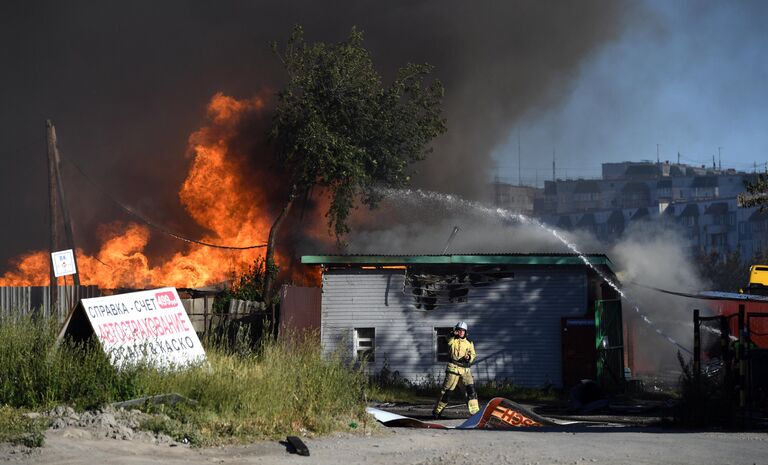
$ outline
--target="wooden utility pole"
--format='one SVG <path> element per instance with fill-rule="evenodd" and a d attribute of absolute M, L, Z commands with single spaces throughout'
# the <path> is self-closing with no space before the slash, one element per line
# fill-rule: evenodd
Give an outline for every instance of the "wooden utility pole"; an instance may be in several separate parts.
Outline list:
<path fill-rule="evenodd" d="M 58 203 L 59 199 L 58 194 L 58 181 L 56 159 L 56 140 L 55 131 L 50 120 L 46 120 L 46 131 L 48 166 L 49 206 L 50 253 L 57 251 L 60 243 L 60 238 L 59 222 L 57 221 L 59 208 Z M 49 278 L 49 293 L 51 310 L 55 307 L 57 299 L 57 278 L 55 277 L 52 263 L 51 262 Z M 48 258 L 49 262 L 52 259 Z"/>
<path fill-rule="evenodd" d="M 56 181 L 60 202 L 59 203 L 63 221 L 66 241 L 66 248 L 73 250 L 73 260 L 75 265 L 75 269 L 78 270 L 77 265 L 76 251 L 73 234 L 72 226 L 64 192 L 63 181 L 62 183 L 60 168 L 60 156 L 56 140 L 55 129 L 51 123 L 51 130 L 53 135 L 54 145 L 54 152 L 57 178 Z M 73 279 L 73 283 L 76 287 L 80 287 L 79 273 L 75 273 L 72 277 Z"/>
<path fill-rule="evenodd" d="M 50 120 L 46 120 L 46 131 L 48 166 L 50 239 L 50 253 L 67 248 L 72 249 L 74 256 L 75 246 L 69 213 L 66 204 L 60 169 L 60 156 L 58 148 L 55 128 Z M 50 292 L 51 312 L 56 308 L 57 294 L 57 279 L 54 274 L 52 264 L 49 277 L 50 281 Z M 75 274 L 72 279 L 76 287 L 80 286 L 79 274 Z M 75 266 L 77 270 L 77 262 L 75 257 Z"/>

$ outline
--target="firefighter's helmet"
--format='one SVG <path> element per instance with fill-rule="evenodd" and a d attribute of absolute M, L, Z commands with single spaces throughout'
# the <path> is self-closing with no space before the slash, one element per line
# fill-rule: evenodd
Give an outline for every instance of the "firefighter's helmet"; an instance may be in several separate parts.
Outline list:
<path fill-rule="evenodd" d="M 461 321 L 457 323 L 454 328 L 456 330 L 461 329 L 465 331 L 465 333 L 468 329 L 466 322 L 462 321 Z"/>

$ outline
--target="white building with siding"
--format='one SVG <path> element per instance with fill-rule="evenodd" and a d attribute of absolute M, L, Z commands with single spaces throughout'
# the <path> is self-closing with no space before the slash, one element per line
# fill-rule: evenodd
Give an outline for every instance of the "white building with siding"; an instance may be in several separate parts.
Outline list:
<path fill-rule="evenodd" d="M 593 319 L 596 300 L 616 297 L 594 270 L 589 268 L 578 256 L 565 254 L 504 254 L 500 255 L 427 255 L 413 256 L 367 255 L 304 256 L 301 263 L 322 266 L 321 332 L 322 346 L 326 353 L 338 352 L 353 359 L 369 358 L 368 369 L 374 373 L 386 368 L 413 382 L 441 381 L 445 368 L 445 335 L 457 321 L 467 321 L 469 338 L 474 341 L 478 357 L 472 371 L 478 384 L 493 381 L 510 382 L 523 387 L 562 386 L 564 366 L 562 336 L 565 318 Z M 604 255 L 589 255 L 590 262 L 613 278 L 610 260 Z"/>

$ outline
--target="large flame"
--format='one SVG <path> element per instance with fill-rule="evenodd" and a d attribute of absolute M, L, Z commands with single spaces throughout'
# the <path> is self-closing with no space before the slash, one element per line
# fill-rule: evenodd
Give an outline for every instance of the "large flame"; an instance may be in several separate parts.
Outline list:
<path fill-rule="evenodd" d="M 266 243 L 271 223 L 263 182 L 256 182 L 248 177 L 247 154 L 232 152 L 230 141 L 236 136 L 242 120 L 255 112 L 263 111 L 264 103 L 262 99 L 239 100 L 217 93 L 208 104 L 209 125 L 190 135 L 189 150 L 192 160 L 188 174 L 179 192 L 180 200 L 192 218 L 210 232 L 198 240 L 205 242 L 240 247 Z M 168 286 L 185 287 L 198 287 L 231 279 L 265 254 L 263 248 L 240 250 L 213 248 L 195 244 L 184 245 L 184 251 L 177 253 L 164 263 L 153 266 L 145 251 L 151 237 L 151 231 L 146 225 L 134 223 L 115 223 L 105 228 L 100 249 L 91 257 L 78 248 L 77 257 L 81 283 L 108 289 Z M 0 276 L 0 286 L 48 285 L 50 256 L 46 250 L 26 254 L 14 260 L 15 269 Z M 285 258 L 278 255 L 276 259 L 279 265 L 286 262 Z M 316 276 L 306 276 L 303 283 L 314 280 Z"/>

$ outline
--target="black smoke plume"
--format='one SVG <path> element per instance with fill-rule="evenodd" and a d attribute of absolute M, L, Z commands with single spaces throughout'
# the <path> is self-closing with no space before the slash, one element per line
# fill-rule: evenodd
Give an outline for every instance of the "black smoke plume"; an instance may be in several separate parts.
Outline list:
<path fill-rule="evenodd" d="M 57 126 L 62 153 L 77 162 L 114 195 L 170 228 L 186 234 L 200 233 L 181 207 L 176 193 L 186 173 L 186 137 L 204 123 L 206 102 L 218 91 L 240 98 L 280 88 L 284 75 L 268 44 L 273 40 L 285 42 L 293 24 L 303 24 L 309 41 L 336 41 L 344 39 L 353 25 L 362 29 L 380 71 L 387 77 L 407 61 L 435 64 L 435 75 L 445 83 L 448 133 L 437 141 L 431 158 L 418 166 L 417 186 L 480 198 L 493 166 L 489 152 L 506 137 L 524 111 L 556 101 L 566 90 L 582 61 L 620 33 L 632 11 L 627 1 L 590 0 L 563 2 L 532 0 L 505 2 L 422 1 L 360 2 L 267 1 L 59 2 L 50 0 L 35 2 L 10 1 L 0 4 L 0 100 L 1 173 L 0 204 L 5 218 L 12 218 L 13 228 L 5 228 L 0 245 L 0 262 L 27 250 L 47 247 L 47 217 L 44 119 L 51 118 Z M 123 214 L 69 170 L 65 177 L 78 243 L 87 248 L 96 244 L 95 227 Z"/>

